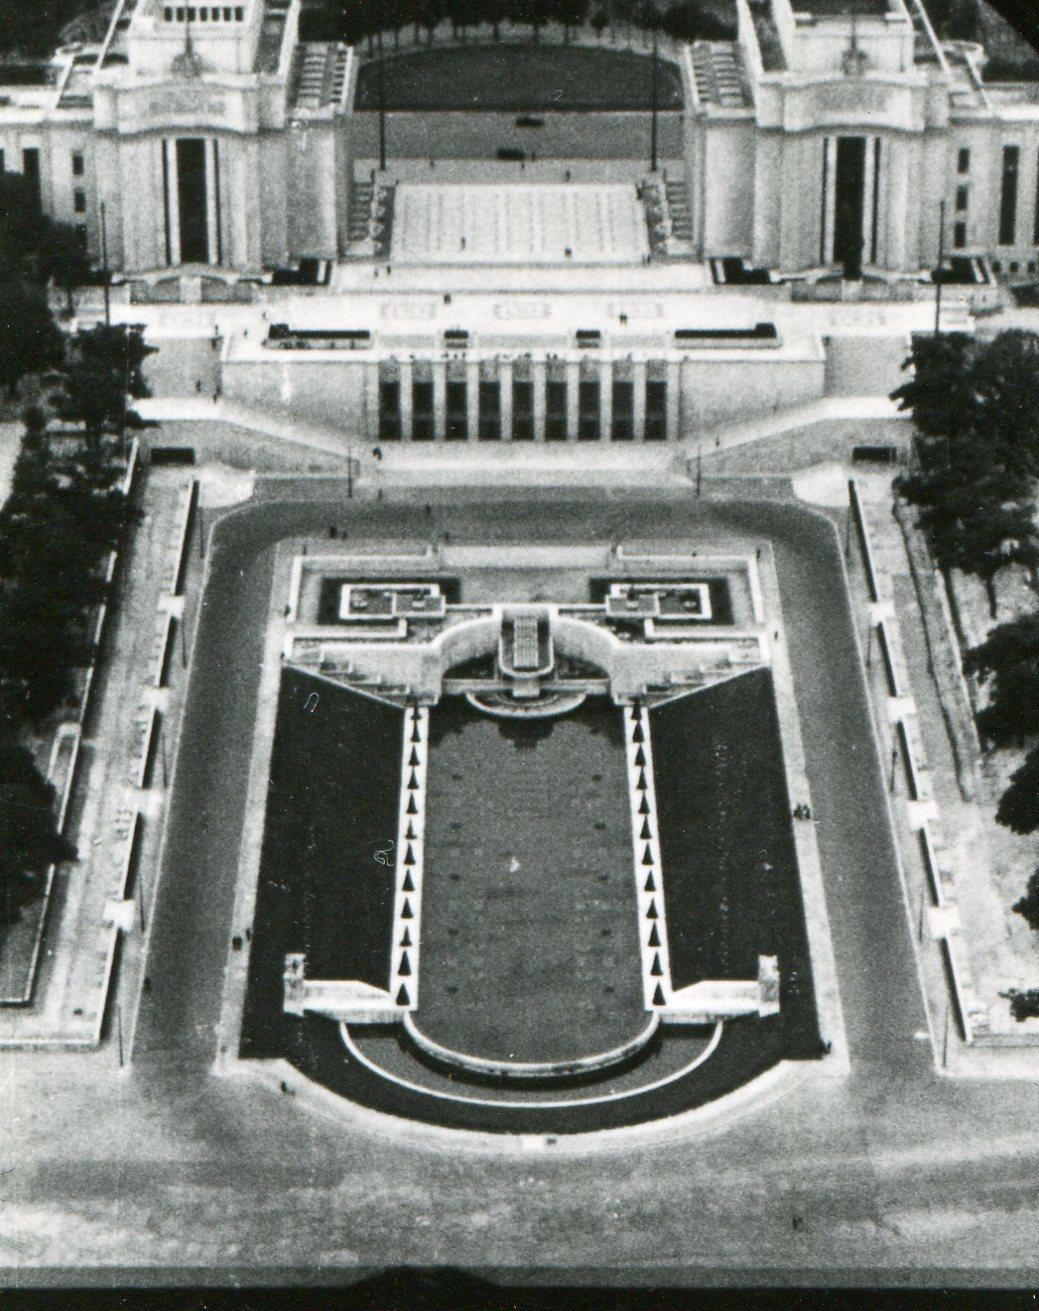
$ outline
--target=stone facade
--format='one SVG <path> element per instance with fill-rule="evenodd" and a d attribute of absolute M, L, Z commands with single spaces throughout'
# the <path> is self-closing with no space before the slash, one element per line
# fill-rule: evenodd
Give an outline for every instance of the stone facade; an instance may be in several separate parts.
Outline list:
<path fill-rule="evenodd" d="M 738 0 L 738 39 L 667 49 L 682 71 L 686 108 L 661 114 L 661 154 L 682 169 L 689 199 L 690 255 L 736 256 L 791 276 L 838 271 L 904 278 L 934 267 L 938 251 L 939 205 L 945 201 L 946 250 L 988 256 L 1009 276 L 1035 273 L 1039 244 L 1039 86 L 984 84 L 984 51 L 967 43 L 938 43 L 917 0 L 879 0 L 855 18 L 807 0 L 804 12 L 782 0 Z M 153 0 L 121 0 L 104 43 L 54 56 L 54 86 L 0 88 L 0 148 L 6 168 L 36 174 L 45 210 L 80 227 L 90 252 L 100 256 L 102 204 L 112 267 L 132 277 L 195 265 L 253 277 L 306 257 L 333 260 L 346 254 L 354 155 L 371 161 L 378 135 L 378 114 L 352 110 L 358 52 L 343 45 L 299 41 L 300 0 L 247 0 L 239 5 L 182 5 Z M 495 115 L 431 113 L 390 116 L 397 153 L 472 159 L 491 156 Z M 606 139 L 618 155 L 637 155 L 647 114 L 612 114 L 617 131 L 603 132 L 597 115 L 548 115 L 541 158 L 600 158 Z"/>

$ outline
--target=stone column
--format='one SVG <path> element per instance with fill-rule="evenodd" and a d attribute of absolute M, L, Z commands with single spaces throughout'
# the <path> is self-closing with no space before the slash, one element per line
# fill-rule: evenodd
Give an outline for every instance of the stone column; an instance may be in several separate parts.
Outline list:
<path fill-rule="evenodd" d="M 447 362 L 441 359 L 432 361 L 433 404 L 434 438 L 435 442 L 443 442 L 446 438 L 446 404 Z"/>
<path fill-rule="evenodd" d="M 646 400 L 647 366 L 646 361 L 636 361 L 633 365 L 633 440 L 639 442 L 645 441 L 646 419 Z"/>
<path fill-rule="evenodd" d="M 681 363 L 677 360 L 669 360 L 667 366 L 666 427 L 666 437 L 669 442 L 680 440 L 681 402 Z"/>
<path fill-rule="evenodd" d="M 566 403 L 567 437 L 568 442 L 576 441 L 578 433 L 580 361 L 575 360 L 566 362 Z"/>
<path fill-rule="evenodd" d="M 164 138 L 162 142 L 166 160 L 166 171 L 168 199 L 168 212 L 171 264 L 175 266 L 181 264 L 180 247 L 179 203 L 179 181 L 177 165 L 176 138 Z"/>
<path fill-rule="evenodd" d="M 466 368 L 467 441 L 476 442 L 479 438 L 479 392 L 480 368 L 478 360 L 467 360 Z"/>
<path fill-rule="evenodd" d="M 823 264 L 830 265 L 834 260 L 836 206 L 837 140 L 836 136 L 828 136 L 825 140 L 825 189 L 823 195 Z"/>
<path fill-rule="evenodd" d="M 205 138 L 204 150 L 205 183 L 206 193 L 206 215 L 208 262 L 211 266 L 221 263 L 220 248 L 221 243 L 218 237 L 218 212 L 220 200 L 217 191 L 216 141 L 212 138 Z"/>
<path fill-rule="evenodd" d="M 604 360 L 600 362 L 599 375 L 599 403 L 600 441 L 606 442 L 610 441 L 611 437 L 613 403 L 612 387 L 613 377 L 613 364 L 611 360 Z"/>
<path fill-rule="evenodd" d="M 401 437 L 402 441 L 411 441 L 413 432 L 413 365 L 410 359 L 406 360 L 402 359 L 399 364 L 400 408 Z"/>
<path fill-rule="evenodd" d="M 511 359 L 503 359 L 498 362 L 498 377 L 500 393 L 499 405 L 500 417 L 500 437 L 502 442 L 511 442 L 513 434 L 513 367 Z"/>
<path fill-rule="evenodd" d="M 534 440 L 538 442 L 545 442 L 546 412 L 547 364 L 546 359 L 534 359 L 532 363 Z"/>

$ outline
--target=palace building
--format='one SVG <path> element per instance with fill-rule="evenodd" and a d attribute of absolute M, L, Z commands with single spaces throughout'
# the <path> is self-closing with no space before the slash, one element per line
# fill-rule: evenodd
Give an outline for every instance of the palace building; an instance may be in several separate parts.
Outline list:
<path fill-rule="evenodd" d="M 641 99 L 631 102 L 466 108 L 466 99 L 409 98 L 387 68 L 451 51 L 448 33 L 383 41 L 379 60 L 348 44 L 300 39 L 300 0 L 243 0 L 235 5 L 119 0 L 103 40 L 57 51 L 49 85 L 0 87 L 0 164 L 33 180 L 46 213 L 79 227 L 89 253 L 130 284 L 131 299 L 184 302 L 263 299 L 266 287 L 309 284 L 286 311 L 271 302 L 263 335 L 227 337 L 220 352 L 223 394 L 324 416 L 330 406 L 368 438 L 663 440 L 741 412 L 810 400 L 824 390 L 826 343 L 781 312 L 783 300 L 929 298 L 941 249 L 949 276 L 978 300 L 999 298 L 998 279 L 1036 276 L 1039 257 L 1039 84 L 986 84 L 980 46 L 938 40 L 918 0 L 787 0 L 737 0 L 737 39 L 681 45 L 640 34 L 623 51 L 603 33 L 568 33 L 574 51 L 596 50 L 609 85 L 612 59 L 637 64 Z M 505 28 L 481 38 L 489 54 L 518 37 Z M 762 295 L 756 312 L 746 294 L 736 307 L 724 292 L 733 285 Z M 541 281 L 507 281 L 523 269 Z M 704 291 L 694 313 L 687 292 Z"/>
<path fill-rule="evenodd" d="M 695 258 L 740 257 L 751 265 L 797 276 L 834 268 L 904 276 L 930 269 L 937 258 L 939 202 L 946 202 L 947 249 L 995 258 L 1007 273 L 1034 271 L 1039 237 L 1039 86 L 984 83 L 981 47 L 937 40 L 918 0 L 865 0 L 852 16 L 842 0 L 737 0 L 738 40 L 666 47 L 681 83 L 681 108 L 661 108 L 660 154 L 674 183 L 670 232 Z M 46 212 L 83 228 L 90 250 L 99 256 L 101 203 L 105 203 L 111 266 L 133 276 L 188 265 L 255 274 L 306 258 L 334 260 L 350 253 L 355 161 L 377 158 L 378 112 L 356 96 L 361 52 L 343 45 L 299 40 L 300 0 L 254 0 L 212 5 L 120 0 L 102 43 L 58 52 L 48 87 L 0 87 L 0 149 L 5 167 L 36 179 Z M 392 112 L 388 124 L 391 159 L 506 155 L 518 134 L 512 115 L 424 112 Z M 573 113 L 548 113 L 533 148 L 539 158 L 629 157 L 634 177 L 646 159 L 645 111 Z"/>

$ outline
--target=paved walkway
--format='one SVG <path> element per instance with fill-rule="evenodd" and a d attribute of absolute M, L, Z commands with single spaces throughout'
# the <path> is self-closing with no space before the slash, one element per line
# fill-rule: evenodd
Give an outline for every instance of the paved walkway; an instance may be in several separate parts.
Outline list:
<path fill-rule="evenodd" d="M 510 481 L 548 484 L 575 478 L 582 482 L 615 479 L 658 482 L 662 485 L 684 483 L 687 476 L 684 461 L 693 461 L 702 443 L 638 444 L 616 443 L 382 443 L 382 460 L 376 459 L 368 442 L 353 441 L 340 429 L 226 401 L 192 397 L 147 399 L 137 404 L 142 417 L 166 424 L 207 422 L 226 423 L 300 446 L 356 460 L 361 486 L 387 487 L 396 481 L 437 484 L 497 482 L 506 474 Z M 707 430 L 701 447 L 712 452 L 763 441 L 791 431 L 840 420 L 866 421 L 899 418 L 896 406 L 885 397 L 830 397 L 806 405 Z"/>
<path fill-rule="evenodd" d="M 6 500 L 10 491 L 11 477 L 21 442 L 23 425 L 17 422 L 11 423 L 0 423 L 0 505 Z"/>

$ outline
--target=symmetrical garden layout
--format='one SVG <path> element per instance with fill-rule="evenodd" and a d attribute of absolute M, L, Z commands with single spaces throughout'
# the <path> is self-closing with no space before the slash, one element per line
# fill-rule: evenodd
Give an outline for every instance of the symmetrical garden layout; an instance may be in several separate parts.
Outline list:
<path fill-rule="evenodd" d="M 753 558 L 579 553 L 558 576 L 560 601 L 497 602 L 495 548 L 457 548 L 452 557 L 296 557 L 293 571 L 241 1049 L 243 1058 L 286 1058 L 308 1076 L 354 1101 L 420 1120 L 496 1131 L 567 1132 L 642 1122 L 681 1111 L 733 1091 L 781 1060 L 814 1059 L 821 1054 L 763 601 Z"/>

